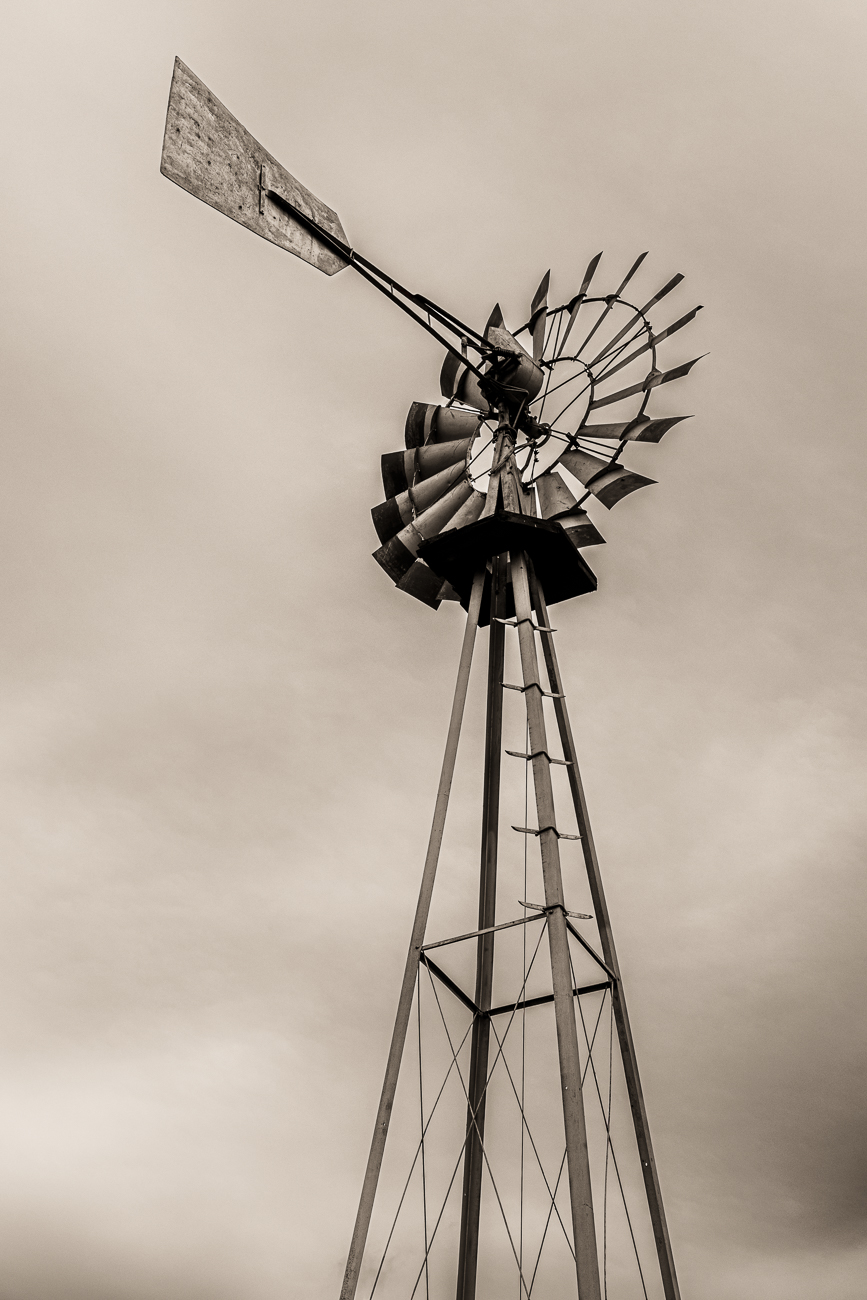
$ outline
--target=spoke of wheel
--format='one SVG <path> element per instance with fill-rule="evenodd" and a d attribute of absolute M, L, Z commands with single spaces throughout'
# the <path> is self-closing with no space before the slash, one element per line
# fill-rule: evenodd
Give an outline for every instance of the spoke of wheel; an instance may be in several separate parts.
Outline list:
<path fill-rule="evenodd" d="M 545 387 L 541 396 L 541 403 L 537 419 L 541 419 L 544 409 L 545 401 L 547 397 L 553 370 L 549 368 L 546 375 Z M 556 336 L 554 342 L 554 350 L 556 353 L 557 341 L 559 337 L 562 320 L 562 315 L 558 313 L 557 317 Z M 550 337 L 554 323 L 553 319 L 546 344 L 550 341 Z"/>
<path fill-rule="evenodd" d="M 628 272 L 615 294 L 607 298 L 604 310 L 577 351 L 578 356 L 583 351 L 619 299 L 623 291 L 648 254 L 643 252 L 638 258 Z"/>
<path fill-rule="evenodd" d="M 601 383 L 611 375 L 624 367 L 628 362 L 651 346 L 653 342 L 653 336 L 650 323 L 645 320 L 639 329 L 610 350 L 600 360 L 605 362 L 597 376 L 597 383 Z M 622 355 L 624 351 L 640 339 L 644 334 L 650 340 L 628 358 L 617 365 L 613 365 Z"/>
<path fill-rule="evenodd" d="M 578 313 L 586 298 L 588 288 L 602 255 L 601 252 L 592 258 L 587 268 L 578 294 L 575 299 L 561 345 L 560 351 L 562 351 L 577 317 Z"/>
<path fill-rule="evenodd" d="M 622 369 L 632 361 L 652 347 L 655 341 L 649 322 L 645 322 L 641 329 L 622 343 L 610 355 L 603 359 L 607 361 L 598 375 L 597 382 L 600 383 Z M 645 335 L 644 341 L 638 349 L 623 360 L 618 360 L 626 349 L 639 340 Z"/>
<path fill-rule="evenodd" d="M 597 355 L 590 364 L 593 365 L 609 352 L 632 327 L 640 317 L 649 330 L 649 325 L 646 318 L 646 313 L 681 282 L 685 278 L 680 272 L 671 279 L 653 296 L 640 308 L 636 309 L 633 317 L 609 342 L 603 352 Z"/>
<path fill-rule="evenodd" d="M 580 391 L 574 396 L 560 412 L 556 415 L 551 423 L 555 425 L 577 400 L 589 389 L 594 382 L 592 376 Z"/>
<path fill-rule="evenodd" d="M 568 384 L 575 382 L 583 377 L 587 372 L 586 370 L 580 374 L 573 374 L 562 380 L 548 390 L 546 395 L 550 396 L 557 391 Z M 538 402 L 543 400 L 543 395 L 538 395 L 530 404 L 531 406 Z"/>

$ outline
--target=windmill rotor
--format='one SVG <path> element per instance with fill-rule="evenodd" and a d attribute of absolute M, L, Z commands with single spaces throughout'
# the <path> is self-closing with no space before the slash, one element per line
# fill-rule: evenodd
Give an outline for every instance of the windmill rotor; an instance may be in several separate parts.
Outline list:
<path fill-rule="evenodd" d="M 476 374 L 462 357 L 448 352 L 439 378 L 445 404 L 413 403 L 406 421 L 406 453 L 394 452 L 382 457 L 386 500 L 371 512 L 382 546 L 374 556 L 402 590 L 423 591 L 423 602 L 433 607 L 456 592 L 466 605 L 471 581 L 468 565 L 457 562 L 462 543 L 477 560 L 481 537 L 488 531 L 492 548 L 500 545 L 505 534 L 502 516 L 509 514 L 512 540 L 522 523 L 550 603 L 586 589 L 587 569 L 577 551 L 605 541 L 584 506 L 595 501 L 609 510 L 630 494 L 657 481 L 626 466 L 623 456 L 632 442 L 656 443 L 686 416 L 651 417 L 647 412 L 652 390 L 687 375 L 698 358 L 667 370 L 659 369 L 657 346 L 693 320 L 698 306 L 664 328 L 655 329 L 648 315 L 684 278 L 675 274 L 640 307 L 622 296 L 646 257 L 644 253 L 633 263 L 614 294 L 587 296 L 602 254 L 591 259 L 577 295 L 559 306 L 548 307 L 550 272 L 545 275 L 532 299 L 529 320 L 514 333 L 508 331 L 499 306 L 494 308 L 482 334 L 491 349 Z M 382 535 L 383 521 L 398 518 L 422 537 L 396 567 L 398 548 Z M 474 487 L 473 495 L 450 512 L 430 513 L 433 495 L 455 493 L 455 474 Z M 547 543 L 539 550 L 540 528 L 531 518 L 563 532 L 572 549 L 561 551 Z M 437 443 L 455 438 L 451 473 L 431 476 L 428 467 L 439 466 Z M 502 486 L 491 497 L 491 470 L 480 463 L 482 446 L 501 446 L 495 470 Z M 402 579 L 411 563 L 431 569 L 434 577 L 408 584 Z M 564 348 L 579 318 L 587 317 L 583 342 L 576 348 Z M 613 406 L 623 418 L 601 422 L 595 414 Z M 473 533 L 435 543 L 440 534 L 475 527 Z M 443 597 L 432 596 L 437 575 L 443 580 Z M 475 485 L 488 479 L 485 500 Z M 490 613 L 484 600 L 480 622 L 484 625 Z M 574 571 L 571 583 L 563 580 L 563 569 Z M 530 350 L 522 345 L 520 335 L 529 334 Z M 556 565 L 559 573 L 553 581 L 549 566 Z M 501 520 L 496 528 L 485 521 L 495 517 Z"/>

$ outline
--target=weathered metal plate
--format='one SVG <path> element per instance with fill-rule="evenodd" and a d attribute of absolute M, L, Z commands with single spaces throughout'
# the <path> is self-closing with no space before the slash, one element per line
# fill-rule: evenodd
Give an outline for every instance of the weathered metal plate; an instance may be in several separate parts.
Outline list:
<path fill-rule="evenodd" d="M 576 499 L 559 474 L 554 471 L 549 471 L 537 480 L 536 484 L 539 500 L 541 515 L 544 519 L 550 519 L 570 512 L 576 508 L 578 503 Z"/>
<path fill-rule="evenodd" d="M 506 551 L 525 550 L 531 557 L 549 605 L 596 590 L 596 577 L 559 524 L 505 511 L 498 512 L 464 528 L 445 531 L 419 548 L 419 553 L 433 570 L 452 584 L 465 608 L 469 600 L 474 575 L 479 564 Z M 484 627 L 490 620 L 490 583 L 487 576 L 479 624 Z M 515 615 L 511 586 L 508 591 L 505 617 Z"/>
<path fill-rule="evenodd" d="M 161 173 L 196 197 L 271 242 L 330 275 L 342 270 L 349 263 L 316 239 L 312 232 L 271 200 L 259 198 L 263 163 L 268 186 L 346 245 L 348 241 L 337 214 L 303 186 L 270 155 L 180 59 L 176 58 L 168 106 L 161 164 Z"/>

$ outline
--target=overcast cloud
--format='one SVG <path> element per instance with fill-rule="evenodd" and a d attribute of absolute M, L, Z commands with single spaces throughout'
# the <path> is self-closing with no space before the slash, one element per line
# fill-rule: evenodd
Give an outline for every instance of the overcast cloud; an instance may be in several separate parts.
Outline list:
<path fill-rule="evenodd" d="M 185 195 L 157 170 L 172 62 L 177 53 L 292 172 L 339 212 L 352 243 L 413 287 L 481 326 L 496 299 L 515 326 L 549 265 L 554 299 L 567 300 L 600 247 L 607 286 L 645 249 L 647 296 L 677 270 L 687 275 L 671 311 L 705 303 L 681 355 L 712 354 L 655 409 L 696 416 L 631 463 L 660 481 L 599 522 L 609 543 L 591 554 L 600 590 L 557 610 L 558 643 L 625 975 L 685 1300 L 862 1300 L 867 1272 L 864 1094 L 865 614 L 865 6 L 851 2 L 577 0 L 337 3 L 116 2 L 6 3 L 3 27 L 3 431 L 0 482 L 0 860 L 3 866 L 0 1277 L 1 1300 L 259 1300 L 336 1296 L 358 1194 L 435 792 L 464 614 L 451 604 L 435 614 L 396 592 L 371 558 L 380 453 L 400 447 L 409 402 L 437 399 L 438 346 L 348 273 L 329 280 Z M 479 742 L 470 724 L 449 829 L 448 864 L 477 871 Z M 481 666 L 467 723 L 480 722 Z"/>

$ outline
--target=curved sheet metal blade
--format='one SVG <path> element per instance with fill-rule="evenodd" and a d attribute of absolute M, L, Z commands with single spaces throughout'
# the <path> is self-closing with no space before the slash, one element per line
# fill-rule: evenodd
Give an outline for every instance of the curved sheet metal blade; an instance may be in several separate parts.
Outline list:
<path fill-rule="evenodd" d="M 592 366 L 604 358 L 641 318 L 645 313 L 678 285 L 684 278 L 683 274 L 678 273 L 668 282 L 649 300 L 639 310 L 588 364 Z"/>
<path fill-rule="evenodd" d="M 338 215 L 296 180 L 241 124 L 180 59 L 176 58 L 168 106 L 161 164 L 161 173 L 196 197 L 261 236 L 331 276 L 349 263 L 317 238 L 311 230 L 266 195 L 268 188 L 310 218 L 345 246 L 348 242 Z"/>
<path fill-rule="evenodd" d="M 580 308 L 586 296 L 589 285 L 601 259 L 602 251 L 593 257 L 588 265 L 579 293 L 572 301 L 569 320 L 557 353 L 558 358 L 562 353 L 567 339 L 571 331 Z"/>
<path fill-rule="evenodd" d="M 676 424 L 691 417 L 685 416 L 651 419 L 645 415 L 632 421 L 598 425 L 586 425 L 580 428 L 575 435 L 578 439 L 592 441 L 638 441 L 658 443 L 667 431 Z"/>
<path fill-rule="evenodd" d="M 699 305 L 670 326 L 658 333 L 647 337 L 640 346 L 623 359 L 605 369 L 597 382 L 608 378 L 624 368 L 653 345 L 661 342 L 675 333 L 693 320 L 702 307 Z"/>
<path fill-rule="evenodd" d="M 542 360 L 547 319 L 547 298 L 550 279 L 550 269 L 542 279 L 531 304 L 530 330 L 532 338 L 532 353 L 534 362 L 538 363 Z"/>
<path fill-rule="evenodd" d="M 581 353 L 605 320 L 612 309 L 614 304 L 648 255 L 645 251 L 637 259 L 629 270 L 615 293 L 607 298 L 604 310 L 577 351 L 577 356 Z"/>
<path fill-rule="evenodd" d="M 646 391 L 684 376 L 688 374 L 693 366 L 707 354 L 701 356 L 665 372 L 658 372 L 649 376 L 643 381 L 611 394 L 596 399 L 590 403 L 588 410 L 593 410 L 603 406 L 612 404 L 627 397 Z"/>

